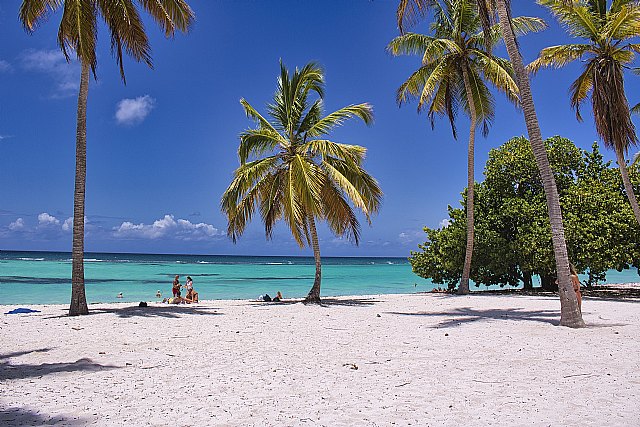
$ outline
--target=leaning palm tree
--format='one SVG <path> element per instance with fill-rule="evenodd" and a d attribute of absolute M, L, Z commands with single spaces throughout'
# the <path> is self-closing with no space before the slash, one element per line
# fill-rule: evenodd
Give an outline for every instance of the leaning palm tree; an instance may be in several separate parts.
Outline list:
<path fill-rule="evenodd" d="M 528 73 L 525 69 L 518 45 L 511 15 L 510 0 L 475 0 L 481 20 L 486 39 L 490 40 L 490 33 L 491 23 L 495 22 L 497 15 L 504 42 L 513 67 L 519 92 L 519 96 L 532 149 L 542 180 L 546 198 L 552 236 L 552 242 L 555 256 L 561 306 L 561 314 L 560 325 L 574 327 L 585 327 L 578 304 L 577 298 L 571 282 L 568 255 L 558 191 L 542 137 L 532 95 Z M 400 31 L 403 32 L 405 26 L 414 24 L 428 12 L 438 0 L 400 0 L 397 12 L 397 20 Z M 491 42 L 487 41 L 484 45 L 489 46 Z"/>
<path fill-rule="evenodd" d="M 613 2 L 607 10 L 607 0 L 574 0 L 568 4 L 560 0 L 539 0 L 538 3 L 548 7 L 572 37 L 585 39 L 585 43 L 570 44 L 547 47 L 541 51 L 539 57 L 527 67 L 535 73 L 542 67 L 552 67 L 559 68 L 578 60 L 584 63 L 582 72 L 570 87 L 571 106 L 575 109 L 577 120 L 582 121 L 580 106 L 590 97 L 596 129 L 606 146 L 614 150 L 626 193 L 637 221 L 640 225 L 640 210 L 627 169 L 625 157 L 630 147 L 636 145 L 638 141 L 630 113 L 629 103 L 625 94 L 623 70 L 634 60 L 634 52 L 640 52 L 640 44 L 629 43 L 630 39 L 640 36 L 640 2 L 636 0 L 618 0 Z"/>
<path fill-rule="evenodd" d="M 238 153 L 240 165 L 235 171 L 233 180 L 222 196 L 221 208 L 228 218 L 228 234 L 234 242 L 242 235 L 257 208 L 263 220 L 267 239 L 271 239 L 276 221 L 283 219 L 300 247 L 312 246 L 316 268 L 314 283 L 304 302 L 320 303 L 321 261 L 316 221 L 325 221 L 332 232 L 339 236 L 343 236 L 358 244 L 360 236 L 360 224 L 349 202 L 364 213 L 367 221 L 371 224 L 371 214 L 378 211 L 381 201 L 382 193 L 376 180 L 365 171 L 362 166 L 366 151 L 364 147 L 333 142 L 325 138 L 329 132 L 350 118 L 356 117 L 371 125 L 373 119 L 372 107 L 366 103 L 347 106 L 323 117 L 324 75 L 319 65 L 311 62 L 291 75 L 281 62 L 281 70 L 273 102 L 266 107 L 271 121 L 265 118 L 244 99 L 240 101 L 248 117 L 256 121 L 257 127 L 241 133 Z"/>
<path fill-rule="evenodd" d="M 31 33 L 51 14 L 62 8 L 62 17 L 58 33 L 58 44 L 68 62 L 73 50 L 81 66 L 80 86 L 78 100 L 76 142 L 76 159 L 72 256 L 72 291 L 69 315 L 88 314 L 84 282 L 84 226 L 86 170 L 86 117 L 89 75 L 91 70 L 95 79 L 97 65 L 96 46 L 99 15 L 103 19 L 110 32 L 112 50 L 120 69 L 121 77 L 126 84 L 123 62 L 123 48 L 135 61 L 141 61 L 152 67 L 150 47 L 141 18 L 133 0 L 23 0 L 18 14 L 26 31 Z M 149 13 L 164 31 L 167 37 L 173 36 L 176 30 L 187 31 L 194 18 L 194 14 L 185 0 L 138 0 L 139 4 Z"/>
<path fill-rule="evenodd" d="M 468 177 L 466 208 L 467 220 L 467 237 L 465 259 L 458 294 L 469 294 L 469 281 L 474 241 L 474 156 L 475 132 L 478 122 L 482 121 L 484 137 L 488 134 L 488 128 L 494 117 L 494 100 L 486 81 L 503 92 L 512 103 L 518 104 L 518 88 L 512 77 L 512 67 L 508 61 L 493 55 L 484 46 L 485 40 L 475 3 L 471 0 L 444 0 L 434 4 L 435 20 L 431 26 L 433 36 L 411 33 L 406 33 L 394 39 L 387 48 L 393 55 L 416 54 L 422 56 L 422 65 L 398 89 L 397 101 L 400 105 L 410 99 L 418 99 L 418 113 L 428 106 L 428 114 L 433 128 L 435 115 L 446 115 L 450 122 L 454 139 L 457 139 L 455 121 L 460 104 L 471 120 L 468 148 Z M 521 17 L 514 19 L 514 26 L 521 34 L 546 28 L 545 22 L 538 18 Z M 500 28 L 494 25 L 489 32 L 490 49 L 501 40 Z"/>

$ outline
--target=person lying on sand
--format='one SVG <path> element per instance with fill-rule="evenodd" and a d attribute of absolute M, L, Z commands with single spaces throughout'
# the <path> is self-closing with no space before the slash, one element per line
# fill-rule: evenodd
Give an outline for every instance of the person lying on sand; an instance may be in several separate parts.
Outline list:
<path fill-rule="evenodd" d="M 270 302 L 280 302 L 283 298 L 283 297 L 280 291 L 278 291 L 276 296 L 272 298 L 267 294 L 263 295 L 258 298 L 259 301 Z"/>

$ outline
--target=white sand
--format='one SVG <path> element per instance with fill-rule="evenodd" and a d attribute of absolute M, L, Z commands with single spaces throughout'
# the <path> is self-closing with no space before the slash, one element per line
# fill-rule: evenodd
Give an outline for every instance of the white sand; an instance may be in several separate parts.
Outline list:
<path fill-rule="evenodd" d="M 0 425 L 81 425 L 272 426 L 383 426 L 394 425 L 443 426 L 629 426 L 640 425 L 640 339 L 640 302 L 584 299 L 584 316 L 589 328 L 574 330 L 558 326 L 559 302 L 556 298 L 482 295 L 461 297 L 431 294 L 338 298 L 325 307 L 240 301 L 209 301 L 196 306 L 172 306 L 153 304 L 146 309 L 124 304 L 91 305 L 91 315 L 73 318 L 65 317 L 67 306 L 35 306 L 43 312 L 24 315 L 1 315 L 0 392 Z M 16 307 L 0 306 L 2 313 Z"/>

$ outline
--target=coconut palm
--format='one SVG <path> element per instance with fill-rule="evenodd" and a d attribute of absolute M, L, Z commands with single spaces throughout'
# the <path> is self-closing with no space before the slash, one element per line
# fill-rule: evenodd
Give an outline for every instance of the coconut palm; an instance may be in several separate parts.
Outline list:
<path fill-rule="evenodd" d="M 628 173 L 625 157 L 630 147 L 636 145 L 638 141 L 631 118 L 629 104 L 625 95 L 623 70 L 634 60 L 635 52 L 640 52 L 640 44 L 629 43 L 630 39 L 640 36 L 640 3 L 636 0 L 618 0 L 613 2 L 607 10 L 607 0 L 574 0 L 568 4 L 559 0 L 539 0 L 540 5 L 547 6 L 572 37 L 585 39 L 585 43 L 570 44 L 547 47 L 541 51 L 539 57 L 527 67 L 533 72 L 537 72 L 541 67 L 552 67 L 559 68 L 578 60 L 584 63 L 581 74 L 570 86 L 571 105 L 575 109 L 577 120 L 582 121 L 580 106 L 590 97 L 596 129 L 606 146 L 614 150 L 626 193 L 637 221 L 640 225 L 640 209 Z"/>
<path fill-rule="evenodd" d="M 528 73 L 525 69 L 516 39 L 516 34 L 512 24 L 510 0 L 475 0 L 478 9 L 486 39 L 490 38 L 490 24 L 495 21 L 497 15 L 504 42 L 511 62 L 513 66 L 530 143 L 542 180 L 548 208 L 557 273 L 561 306 L 561 314 L 560 325 L 574 327 L 581 327 L 585 326 L 571 282 L 567 249 L 558 191 L 542 137 L 533 101 Z M 406 26 L 414 24 L 428 12 L 438 0 L 400 0 L 397 12 L 397 20 L 400 31 L 403 32 Z M 491 45 L 488 40 L 485 45 Z"/>
<path fill-rule="evenodd" d="M 467 221 L 467 239 L 464 265 L 458 293 L 464 294 L 469 293 L 469 280 L 474 240 L 474 151 L 476 126 L 480 120 L 483 125 L 483 135 L 487 135 L 489 125 L 494 117 L 494 100 L 486 82 L 504 92 L 509 100 L 517 104 L 518 90 L 512 76 L 512 68 L 508 61 L 493 55 L 484 46 L 484 40 L 475 2 L 468 0 L 444 0 L 434 4 L 435 20 L 432 26 L 433 36 L 411 33 L 401 35 L 393 40 L 387 48 L 393 55 L 416 54 L 422 56 L 422 66 L 407 79 L 398 90 L 397 100 L 400 105 L 410 99 L 418 99 L 418 113 L 426 108 L 433 128 L 435 115 L 446 115 L 450 122 L 454 139 L 456 135 L 455 121 L 459 105 L 463 106 L 471 121 L 468 149 Z M 543 29 L 547 26 L 541 19 L 521 17 L 514 20 L 514 26 L 522 34 Z M 489 30 L 489 40 L 492 48 L 501 38 L 499 26 L 495 26 Z"/>
<path fill-rule="evenodd" d="M 316 221 L 326 221 L 330 230 L 338 236 L 343 236 L 358 244 L 360 236 L 360 224 L 349 202 L 364 213 L 366 219 L 371 225 L 371 214 L 379 210 L 382 194 L 377 182 L 362 167 L 366 151 L 364 147 L 333 142 L 325 136 L 348 119 L 356 117 L 371 125 L 373 119 L 372 107 L 366 103 L 347 106 L 323 117 L 324 75 L 320 65 L 310 63 L 290 74 L 281 62 L 281 70 L 273 102 L 266 107 L 270 120 L 265 118 L 244 99 L 240 101 L 248 117 L 256 121 L 257 127 L 241 133 L 238 151 L 240 166 L 235 170 L 233 179 L 222 197 L 221 208 L 228 218 L 228 234 L 234 242 L 242 235 L 257 208 L 263 220 L 267 239 L 271 239 L 275 223 L 282 218 L 300 247 L 312 246 L 316 268 L 314 283 L 305 302 L 320 303 L 321 265 L 319 242 L 316 226 Z"/>
<path fill-rule="evenodd" d="M 73 50 L 81 66 L 80 86 L 78 100 L 76 142 L 76 158 L 72 258 L 72 292 L 69 315 L 88 314 L 84 282 L 84 234 L 86 167 L 86 116 L 89 75 L 91 70 L 95 79 L 97 64 L 96 47 L 99 16 L 103 19 L 110 33 L 112 51 L 119 66 L 121 77 L 126 84 L 123 62 L 123 50 L 136 61 L 141 61 L 152 67 L 150 47 L 140 15 L 133 0 L 23 0 L 18 14 L 26 31 L 31 33 L 53 13 L 61 9 L 62 15 L 58 33 L 58 45 L 69 62 Z M 164 31 L 167 37 L 172 37 L 176 30 L 187 31 L 194 18 L 193 12 L 184 0 L 138 0 L 139 5 L 146 10 Z"/>

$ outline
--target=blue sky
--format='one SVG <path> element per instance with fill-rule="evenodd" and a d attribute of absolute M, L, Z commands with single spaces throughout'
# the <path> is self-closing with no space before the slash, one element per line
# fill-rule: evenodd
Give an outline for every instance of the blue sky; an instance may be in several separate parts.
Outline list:
<path fill-rule="evenodd" d="M 423 226 L 436 227 L 447 217 L 447 205 L 459 206 L 460 193 L 466 184 L 466 148 L 468 125 L 463 115 L 458 121 L 459 141 L 453 141 L 447 120 L 439 120 L 434 131 L 412 103 L 399 109 L 395 102 L 395 90 L 420 63 L 416 57 L 393 58 L 384 49 L 396 34 L 395 0 L 258 0 L 190 0 L 197 17 L 192 32 L 167 40 L 150 20 L 145 20 L 153 51 L 154 70 L 126 59 L 127 86 L 122 83 L 110 50 L 108 33 L 101 29 L 98 48 L 98 79 L 90 83 L 88 113 L 86 251 L 173 253 L 310 255 L 310 249 L 300 250 L 283 224 L 277 228 L 274 240 L 267 242 L 258 216 L 235 246 L 225 235 L 226 221 L 218 203 L 237 165 L 238 134 L 251 125 L 238 102 L 242 96 L 261 112 L 275 90 L 280 58 L 290 69 L 313 60 L 322 64 L 326 72 L 326 112 L 354 103 L 373 103 L 376 123 L 370 127 L 354 120 L 332 134 L 334 140 L 368 147 L 367 170 L 378 179 L 385 194 L 381 210 L 369 228 L 364 220 L 360 247 L 353 246 L 320 227 L 321 254 L 337 256 L 406 256 L 424 240 Z M 16 17 L 20 1 L 8 1 L 0 5 L 0 250 L 70 250 L 75 151 L 75 128 L 79 64 L 64 62 L 55 41 L 60 14 L 53 15 L 32 36 L 25 33 Z M 533 91 L 544 137 L 560 134 L 586 149 L 599 140 L 588 113 L 583 124 L 576 121 L 566 93 L 581 66 L 577 64 L 562 70 L 543 70 L 533 80 Z M 479 137 L 476 144 L 476 180 L 482 180 L 482 170 L 489 150 L 516 135 L 527 134 L 521 114 L 497 95 L 496 120 L 487 139 Z M 520 39 L 526 62 L 532 60 L 541 48 L 570 40 L 546 11 L 532 1 L 512 2 L 515 15 L 541 16 L 551 25 L 547 31 Z M 640 78 L 629 75 L 625 84 L 631 104 L 640 101 Z M 413 30 L 425 32 L 426 22 Z"/>

